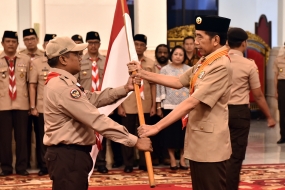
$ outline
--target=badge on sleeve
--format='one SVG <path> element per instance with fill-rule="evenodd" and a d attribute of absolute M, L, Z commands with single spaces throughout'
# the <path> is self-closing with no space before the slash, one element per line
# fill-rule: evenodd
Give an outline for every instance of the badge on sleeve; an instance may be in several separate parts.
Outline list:
<path fill-rule="evenodd" d="M 202 79 L 204 77 L 205 71 L 202 71 L 198 76 L 199 79 Z"/>
<path fill-rule="evenodd" d="M 72 98 L 77 99 L 81 97 L 81 95 L 80 91 L 76 89 L 72 89 L 70 93 Z"/>

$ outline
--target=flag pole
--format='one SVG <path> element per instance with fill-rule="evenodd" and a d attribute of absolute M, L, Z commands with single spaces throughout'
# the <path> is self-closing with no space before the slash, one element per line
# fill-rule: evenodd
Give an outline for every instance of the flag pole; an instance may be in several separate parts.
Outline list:
<path fill-rule="evenodd" d="M 135 93 L 137 104 L 138 113 L 140 125 L 141 125 L 145 124 L 145 120 L 144 115 L 141 98 L 140 94 L 140 90 L 139 85 L 135 84 L 134 85 Z M 146 163 L 148 174 L 150 187 L 153 188 L 155 187 L 154 175 L 153 170 L 151 156 L 149 151 L 144 151 Z M 125 13 L 124 6 L 124 2 L 126 2 L 126 0 L 121 0 L 121 5 L 123 13 Z M 131 57 L 130 52 L 128 47 L 129 58 L 131 59 Z M 129 46 L 129 44 L 128 37 L 127 39 L 126 37 L 128 46 Z M 124 16 L 124 21 L 126 27 L 126 23 L 125 18 Z M 135 70 L 132 74 L 136 74 Z M 126 35 L 127 33 L 127 28 L 126 30 Z"/>

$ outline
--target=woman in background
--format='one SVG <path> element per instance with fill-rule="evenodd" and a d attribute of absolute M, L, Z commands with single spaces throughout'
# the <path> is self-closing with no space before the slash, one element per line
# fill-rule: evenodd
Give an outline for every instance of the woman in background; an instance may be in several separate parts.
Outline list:
<path fill-rule="evenodd" d="M 164 145 L 168 150 L 170 158 L 170 170 L 177 170 L 178 168 L 182 169 L 187 170 L 188 168 L 185 163 L 184 155 L 184 145 L 185 129 L 182 128 L 182 120 L 179 120 L 163 130 L 164 135 Z M 186 88 L 176 89 L 171 88 L 159 85 L 157 85 L 157 89 L 156 102 L 158 102 L 157 107 L 157 114 L 161 117 L 165 116 L 170 113 L 173 109 L 183 101 L 189 97 L 189 89 Z M 181 46 L 175 46 L 172 50 L 170 54 L 170 61 L 172 62 L 165 66 L 160 70 L 160 74 L 168 75 L 173 76 L 178 76 L 182 74 L 191 67 L 183 63 L 186 61 L 186 53 L 185 49 Z M 179 167 L 177 166 L 175 156 L 175 150 L 180 149 L 180 158 Z"/>

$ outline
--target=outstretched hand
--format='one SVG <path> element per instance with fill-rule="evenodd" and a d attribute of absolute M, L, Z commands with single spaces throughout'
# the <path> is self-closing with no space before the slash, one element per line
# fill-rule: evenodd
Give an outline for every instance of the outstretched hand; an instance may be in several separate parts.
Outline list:
<path fill-rule="evenodd" d="M 159 131 L 159 129 L 154 125 L 141 125 L 138 129 L 137 128 L 139 137 L 147 137 L 156 135 Z"/>

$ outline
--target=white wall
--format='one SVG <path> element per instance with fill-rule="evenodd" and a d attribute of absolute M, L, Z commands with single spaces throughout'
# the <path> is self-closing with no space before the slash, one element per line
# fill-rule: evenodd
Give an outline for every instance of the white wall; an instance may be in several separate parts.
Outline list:
<path fill-rule="evenodd" d="M 45 0 L 46 14 L 46 33 L 55 33 L 59 36 L 71 36 L 75 34 L 79 34 L 83 36 L 85 42 L 86 33 L 90 31 L 95 31 L 99 32 L 101 40 L 101 49 L 107 49 L 109 41 L 113 20 L 116 3 L 116 0 Z"/>
<path fill-rule="evenodd" d="M 272 47 L 276 46 L 280 43 L 278 39 L 278 21 L 279 17 L 278 12 L 278 0 L 219 0 L 219 16 L 227 17 L 231 19 L 231 27 L 240 27 L 250 32 L 255 33 L 255 22 L 258 22 L 260 15 L 265 14 L 268 20 L 272 22 Z M 282 1 L 284 0 L 279 0 Z"/>

